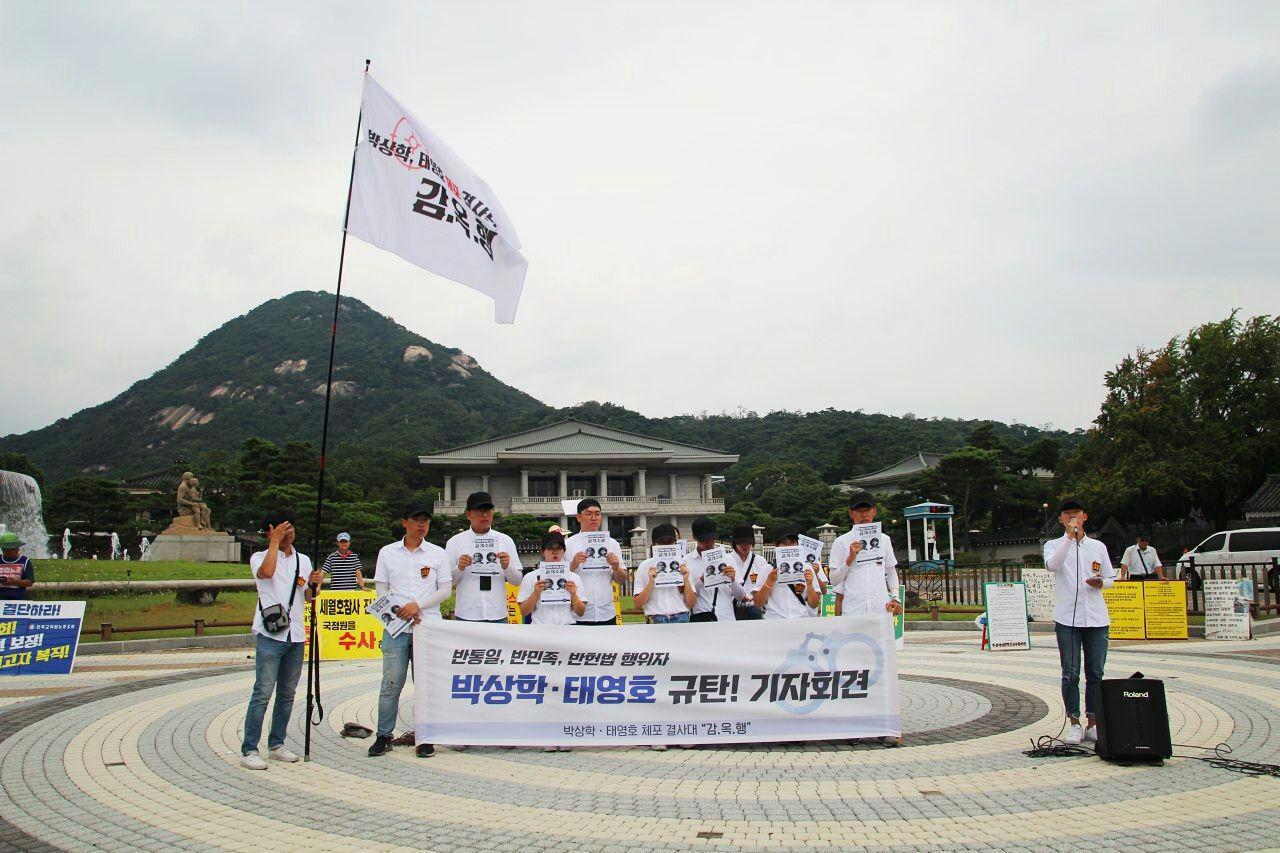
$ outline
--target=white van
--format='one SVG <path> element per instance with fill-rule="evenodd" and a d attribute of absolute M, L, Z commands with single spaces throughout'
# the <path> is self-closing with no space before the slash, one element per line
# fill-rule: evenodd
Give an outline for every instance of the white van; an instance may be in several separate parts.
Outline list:
<path fill-rule="evenodd" d="M 1187 566 L 1190 557 L 1194 557 L 1196 565 L 1269 563 L 1275 558 L 1280 558 L 1280 528 L 1272 527 L 1225 531 L 1211 535 L 1178 559 L 1179 566 Z"/>

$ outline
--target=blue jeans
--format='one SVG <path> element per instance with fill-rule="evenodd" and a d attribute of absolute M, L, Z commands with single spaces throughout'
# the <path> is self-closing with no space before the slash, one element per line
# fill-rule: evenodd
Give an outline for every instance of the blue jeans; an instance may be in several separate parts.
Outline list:
<path fill-rule="evenodd" d="M 1067 715 L 1076 718 L 1080 716 L 1080 695 L 1079 687 L 1081 650 L 1083 653 L 1086 680 L 1085 697 L 1085 708 L 1088 715 L 1095 715 L 1097 708 L 1100 683 L 1103 678 L 1108 646 L 1109 627 L 1072 627 L 1055 622 L 1055 629 L 1062 673 L 1061 678 L 1061 691 Z"/>
<path fill-rule="evenodd" d="M 255 657 L 255 680 L 244 723 L 244 739 L 242 745 L 242 755 L 258 751 L 266 709 L 274 690 L 275 698 L 271 726 L 268 737 L 268 749 L 284 746 L 287 727 L 292 711 L 296 688 L 302 671 L 304 644 L 277 640 L 255 633 L 256 646 Z"/>
<path fill-rule="evenodd" d="M 655 614 L 650 617 L 654 624 L 688 623 L 690 619 L 690 613 L 686 611 L 674 614 Z"/>
<path fill-rule="evenodd" d="M 391 737 L 397 720 L 400 697 L 407 678 L 409 667 L 412 661 L 412 630 L 407 630 L 395 638 L 384 631 L 382 643 L 383 667 L 378 706 L 377 737 Z"/>

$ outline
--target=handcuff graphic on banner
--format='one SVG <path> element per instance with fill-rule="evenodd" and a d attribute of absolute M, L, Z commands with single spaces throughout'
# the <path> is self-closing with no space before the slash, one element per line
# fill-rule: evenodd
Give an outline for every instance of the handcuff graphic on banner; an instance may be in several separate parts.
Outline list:
<path fill-rule="evenodd" d="M 868 679 L 868 688 L 876 684 L 882 677 L 884 670 L 884 653 L 880 644 L 866 634 L 848 634 L 836 631 L 823 635 L 808 633 L 800 644 L 789 651 L 781 666 L 775 671 L 779 674 L 809 669 L 816 673 L 833 673 L 837 671 L 836 660 L 841 649 L 848 644 L 860 643 L 868 647 L 875 654 L 875 666 Z M 794 714 L 808 714 L 814 712 L 827 700 L 824 696 L 801 703 L 789 699 L 775 701 L 782 709 Z"/>

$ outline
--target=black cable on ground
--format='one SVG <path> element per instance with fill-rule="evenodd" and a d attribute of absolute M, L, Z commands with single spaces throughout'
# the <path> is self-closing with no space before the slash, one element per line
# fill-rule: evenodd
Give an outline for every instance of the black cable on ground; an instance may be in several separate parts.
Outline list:
<path fill-rule="evenodd" d="M 1249 776 L 1268 776 L 1280 778 L 1280 765 L 1247 761 L 1227 757 L 1234 751 L 1229 744 L 1222 742 L 1213 747 L 1208 747 L 1180 744 L 1174 744 L 1172 746 L 1196 749 L 1212 749 L 1214 755 L 1208 756 L 1175 755 L 1174 757 L 1202 761 L 1216 768 Z"/>
<path fill-rule="evenodd" d="M 1070 745 L 1056 737 L 1048 735 L 1044 735 L 1032 741 L 1032 749 L 1022 753 L 1025 755 L 1035 758 L 1089 756 L 1094 754 L 1093 750 L 1079 745 Z"/>

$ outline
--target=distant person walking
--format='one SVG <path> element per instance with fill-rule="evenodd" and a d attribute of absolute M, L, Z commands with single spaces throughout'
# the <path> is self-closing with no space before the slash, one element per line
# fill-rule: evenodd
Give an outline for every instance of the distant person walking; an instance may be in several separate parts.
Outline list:
<path fill-rule="evenodd" d="M 10 531 L 0 535 L 0 594 L 0 600 L 24 600 L 27 596 L 27 590 L 35 584 L 35 566 L 28 556 L 21 554 L 20 549 L 24 544 L 16 533 Z"/>
<path fill-rule="evenodd" d="M 362 561 L 356 553 L 351 550 L 351 537 L 349 533 L 343 532 L 338 534 L 336 541 L 337 549 L 326 558 L 323 564 L 323 571 L 330 577 L 329 590 L 336 591 L 365 590 Z"/>
<path fill-rule="evenodd" d="M 1150 544 L 1149 536 L 1144 531 L 1137 534 L 1135 544 L 1128 547 L 1124 553 L 1121 562 L 1121 580 L 1146 581 L 1167 580 L 1157 552 Z"/>

